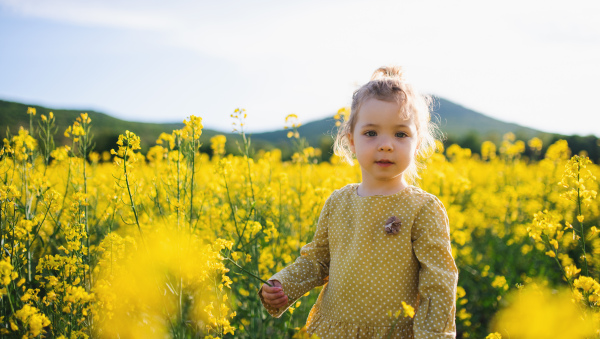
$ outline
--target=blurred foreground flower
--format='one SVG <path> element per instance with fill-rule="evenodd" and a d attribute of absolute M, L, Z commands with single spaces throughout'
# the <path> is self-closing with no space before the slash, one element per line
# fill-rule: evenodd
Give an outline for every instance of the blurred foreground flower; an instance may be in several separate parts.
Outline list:
<path fill-rule="evenodd" d="M 113 254 L 122 258 L 106 262 L 107 267 L 99 271 L 103 273 L 96 281 L 95 291 L 98 297 L 98 311 L 101 324 L 101 337 L 112 338 L 164 338 L 170 335 L 176 337 L 183 333 L 193 336 L 203 334 L 216 334 L 219 338 L 226 333 L 234 333 L 234 328 L 230 324 L 228 319 L 236 314 L 230 312 L 227 301 L 228 297 L 222 286 L 221 281 L 229 280 L 225 274 L 227 270 L 220 260 L 219 252 L 226 244 L 222 241 L 217 241 L 213 244 L 206 244 L 196 235 L 167 226 L 155 226 L 154 230 L 144 235 L 144 245 L 138 247 L 134 244 L 124 251 L 120 250 Z M 113 235 L 113 240 L 120 244 L 119 236 Z M 104 256 L 110 259 L 111 255 L 107 250 Z M 111 248 L 111 244 L 102 244 L 107 249 Z M 112 245 L 113 250 L 119 246 Z"/>
<path fill-rule="evenodd" d="M 558 338 L 565 339 L 578 339 L 591 337 L 595 334 L 594 323 L 591 313 L 586 310 L 583 305 L 575 301 L 572 294 L 568 291 L 555 292 L 540 286 L 531 285 L 509 296 L 509 307 L 501 311 L 497 314 L 493 328 L 500 333 L 502 337 L 516 339 Z"/>
<path fill-rule="evenodd" d="M 295 330 L 299 331 L 295 333 L 292 338 L 295 339 L 320 339 L 317 335 L 313 334 L 313 335 L 308 334 L 306 331 L 306 326 L 305 326 L 301 328 L 296 328 Z"/>

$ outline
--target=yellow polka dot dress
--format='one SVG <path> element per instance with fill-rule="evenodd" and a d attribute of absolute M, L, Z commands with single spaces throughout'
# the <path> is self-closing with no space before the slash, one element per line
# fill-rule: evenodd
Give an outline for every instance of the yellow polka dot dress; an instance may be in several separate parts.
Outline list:
<path fill-rule="evenodd" d="M 455 298 L 458 273 L 451 251 L 448 218 L 445 210 L 438 198 L 414 186 L 410 186 L 393 195 L 361 197 L 357 193 L 358 184 L 351 184 L 333 193 L 324 204 L 312 242 L 304 246 L 296 261 L 269 279 L 281 281 L 284 292 L 289 296 L 289 303 L 284 307 L 278 309 L 262 303 L 272 316 L 278 317 L 303 295 L 315 287 L 325 285 L 307 319 L 307 331 L 323 339 L 336 338 L 387 338 L 391 329 L 392 321 L 387 313 L 400 310 L 402 301 L 416 308 L 414 319 L 402 317 L 394 329 L 393 338 L 455 338 Z M 386 222 L 393 215 L 401 221 L 397 234 L 392 234 L 385 231 Z"/>

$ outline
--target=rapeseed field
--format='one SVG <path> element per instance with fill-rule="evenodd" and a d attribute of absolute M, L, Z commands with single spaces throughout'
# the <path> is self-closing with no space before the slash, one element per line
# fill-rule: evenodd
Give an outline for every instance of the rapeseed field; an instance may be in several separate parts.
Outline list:
<path fill-rule="evenodd" d="M 302 246 L 311 240 L 323 202 L 334 190 L 360 180 L 360 167 L 346 165 L 337 156 L 322 162 L 320 151 L 307 145 L 298 132 L 297 116 L 291 115 L 285 120 L 297 150 L 291 161 L 283 161 L 279 150 L 252 152 L 251 141 L 244 130 L 247 113 L 239 108 L 231 116 L 239 141 L 241 156 L 225 155 L 225 135 L 203 140 L 201 118 L 192 116 L 185 120 L 185 128 L 161 134 L 153 147 L 143 156 L 137 134 L 123 130 L 111 153 L 93 153 L 93 121 L 84 113 L 63 132 L 72 143 L 57 147 L 54 143 L 54 116 L 37 115 L 34 108 L 29 110 L 30 126 L 4 138 L 0 154 L 0 336 L 14 338 L 309 338 L 302 326 L 320 290 L 312 290 L 279 319 L 271 318 L 263 309 L 257 293 L 264 280 L 296 259 Z M 449 213 L 454 258 L 460 271 L 457 298 L 457 338 L 597 338 L 600 327 L 600 205 L 597 197 L 600 169 L 583 154 L 572 155 L 565 140 L 549 146 L 543 157 L 541 139 L 522 141 L 507 133 L 500 145 L 484 142 L 480 156 L 453 144 L 444 150 L 442 144 L 423 162 L 426 166 L 414 184 L 439 197 Z M 413 309 L 390 310 L 390 327 L 400 315 L 411 316 Z M 198 153 L 199 145 L 211 143 L 213 155 Z M 534 151 L 532 159 L 523 157 L 527 147 Z M 343 119 L 344 109 L 335 118 Z"/>

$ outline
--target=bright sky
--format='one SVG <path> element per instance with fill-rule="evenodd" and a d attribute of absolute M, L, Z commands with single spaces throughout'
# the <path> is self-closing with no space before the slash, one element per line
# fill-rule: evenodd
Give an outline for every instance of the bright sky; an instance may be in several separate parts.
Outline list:
<path fill-rule="evenodd" d="M 367 81 L 377 67 L 391 63 L 405 65 L 410 81 L 423 92 L 434 94 L 493 117 L 551 132 L 600 136 L 600 111 L 597 100 L 600 90 L 600 0 L 553 1 L 456 1 L 398 0 L 394 1 L 310 0 L 306 1 L 108 0 L 0 0 L 0 99 L 43 105 L 55 108 L 93 109 L 128 120 L 177 123 L 190 115 L 202 116 L 205 127 L 230 131 L 230 114 L 236 107 L 247 108 L 249 131 L 262 131 L 282 128 L 286 114 L 296 113 L 303 123 L 332 115 L 339 108 L 349 104 L 353 90 Z"/>

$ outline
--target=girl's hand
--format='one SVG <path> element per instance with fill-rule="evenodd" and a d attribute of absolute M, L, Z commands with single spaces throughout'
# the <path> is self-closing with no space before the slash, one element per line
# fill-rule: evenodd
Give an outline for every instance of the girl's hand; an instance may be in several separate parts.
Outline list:
<path fill-rule="evenodd" d="M 276 280 L 270 280 L 269 282 L 273 287 L 268 286 L 270 285 L 264 284 L 262 286 L 262 295 L 265 302 L 272 306 L 276 308 L 284 307 L 288 302 L 288 297 L 284 294 L 281 283 Z"/>

